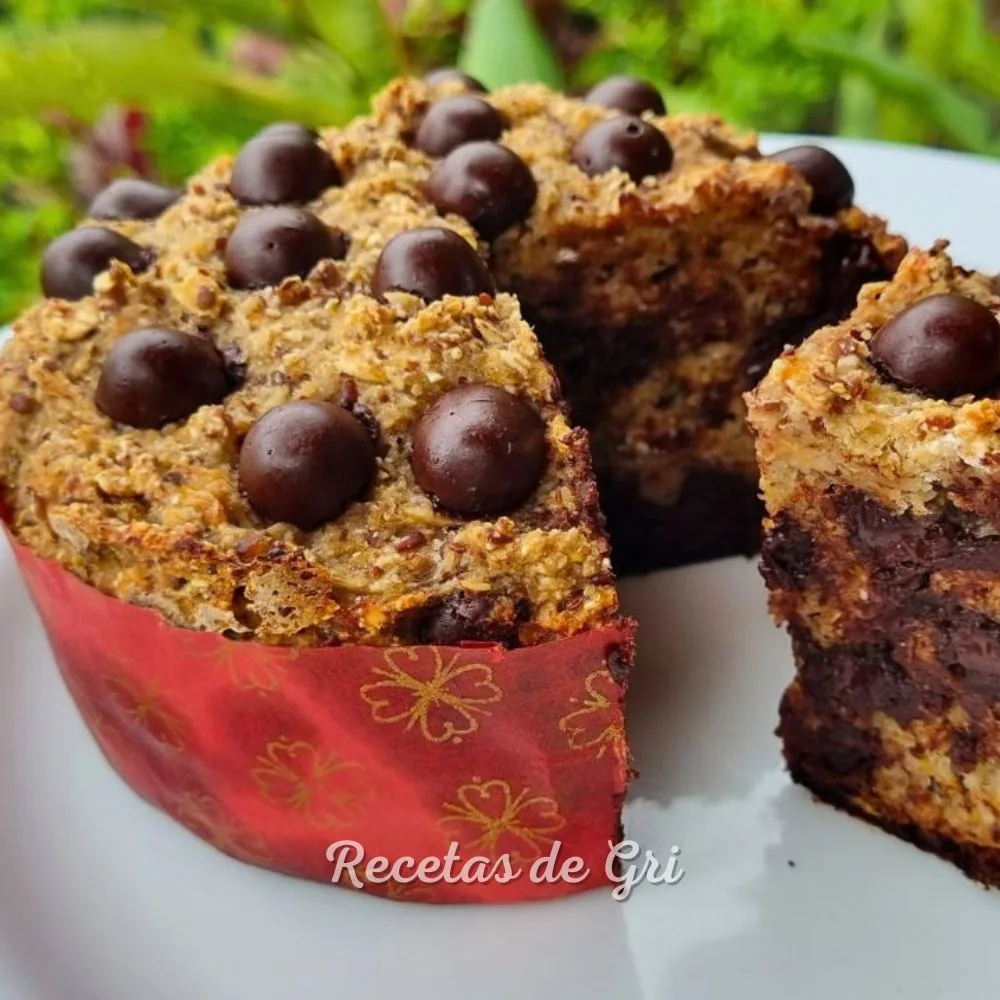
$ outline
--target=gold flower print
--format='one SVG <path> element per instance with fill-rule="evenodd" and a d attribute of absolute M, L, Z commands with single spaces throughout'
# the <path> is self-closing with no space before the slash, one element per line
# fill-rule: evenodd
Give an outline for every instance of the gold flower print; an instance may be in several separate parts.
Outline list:
<path fill-rule="evenodd" d="M 218 849 L 247 862 L 266 865 L 270 859 L 270 854 L 262 838 L 235 819 L 227 815 L 219 802 L 208 794 L 200 791 L 188 791 L 173 808 L 173 814 L 183 825 Z"/>
<path fill-rule="evenodd" d="M 187 728 L 183 720 L 172 713 L 163 705 L 159 695 L 151 685 L 144 685 L 127 677 L 107 674 L 103 679 L 103 685 L 110 699 L 127 720 L 145 731 L 161 746 L 176 751 L 184 750 L 187 740 Z"/>
<path fill-rule="evenodd" d="M 207 662 L 214 668 L 226 673 L 234 687 L 244 690 L 266 693 L 276 690 L 279 686 L 283 669 L 298 657 L 298 649 L 290 647 L 267 647 L 223 639 L 206 644 L 204 637 L 198 634 L 185 644 L 185 653 L 189 658 Z"/>
<path fill-rule="evenodd" d="M 559 728 L 566 736 L 570 747 L 576 750 L 591 750 L 598 760 L 609 751 L 621 760 L 626 762 L 628 753 L 621 710 L 618 704 L 619 693 L 613 679 L 607 670 L 596 670 L 585 679 L 585 695 L 581 706 L 563 717 L 559 723 Z"/>
<path fill-rule="evenodd" d="M 264 754 L 258 756 L 251 775 L 261 795 L 269 802 L 287 807 L 303 814 L 311 824 L 320 827 L 337 826 L 355 817 L 368 794 L 361 765 L 343 759 L 336 752 L 319 749 L 302 740 L 278 739 L 267 744 Z"/>
<path fill-rule="evenodd" d="M 381 679 L 360 687 L 361 698 L 370 706 L 374 721 L 387 724 L 404 723 L 406 732 L 418 727 L 424 738 L 434 743 L 457 742 L 478 730 L 481 718 L 490 714 L 486 706 L 501 701 L 503 691 L 494 683 L 491 667 L 481 662 L 461 662 L 459 653 L 452 654 L 446 661 L 437 647 L 418 650 L 405 648 L 384 650 L 384 667 L 375 667 L 373 673 Z"/>
<path fill-rule="evenodd" d="M 129 772 L 133 765 L 132 757 L 122 745 L 124 738 L 120 731 L 106 713 L 98 711 L 87 719 L 92 733 L 100 748 L 115 769 L 120 773 L 124 774 Z"/>
<path fill-rule="evenodd" d="M 381 895 L 393 899 L 411 902 L 431 903 L 435 901 L 435 896 L 431 887 L 416 881 L 412 882 L 401 882 L 390 877 L 386 881 L 370 882 L 366 879 L 363 868 L 359 868 L 354 873 L 362 885 L 360 889 L 355 885 L 350 876 L 346 874 L 340 878 L 336 884 L 349 890 L 365 892 L 372 895 Z"/>
<path fill-rule="evenodd" d="M 540 856 L 553 842 L 553 835 L 563 828 L 565 821 L 559 812 L 558 802 L 548 796 L 532 796 L 527 786 L 515 794 L 510 784 L 505 781 L 495 779 L 465 784 L 456 791 L 455 801 L 444 804 L 445 817 L 439 821 L 439 827 L 463 845 L 463 856 L 467 851 L 479 852 L 491 857 L 508 854 L 518 862 L 529 861 Z"/>

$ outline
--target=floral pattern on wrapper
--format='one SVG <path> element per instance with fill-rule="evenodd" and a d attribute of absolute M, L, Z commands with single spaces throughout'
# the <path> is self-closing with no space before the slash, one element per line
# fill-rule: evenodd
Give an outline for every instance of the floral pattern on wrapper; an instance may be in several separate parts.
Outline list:
<path fill-rule="evenodd" d="M 366 859 L 444 858 L 455 843 L 461 858 L 509 856 L 515 869 L 554 850 L 584 858 L 591 873 L 579 884 L 533 882 L 526 871 L 510 881 L 420 883 L 394 877 L 368 877 L 362 864 L 356 871 L 364 892 L 414 902 L 503 902 L 547 898 L 608 884 L 604 868 L 609 842 L 619 837 L 619 814 L 629 775 L 622 710 L 625 686 L 612 679 L 608 661 L 630 661 L 633 625 L 629 621 L 535 647 L 511 650 L 496 646 L 331 647 L 284 649 L 171 627 L 157 612 L 120 602 L 90 587 L 62 568 L 13 543 L 14 552 L 39 612 L 64 680 L 104 755 L 130 786 L 208 844 L 245 862 L 328 883 L 335 877 L 327 848 L 339 841 L 361 844 Z"/>

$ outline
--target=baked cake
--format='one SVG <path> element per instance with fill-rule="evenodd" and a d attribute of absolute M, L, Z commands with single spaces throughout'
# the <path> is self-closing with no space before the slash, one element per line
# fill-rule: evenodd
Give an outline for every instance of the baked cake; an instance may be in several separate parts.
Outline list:
<path fill-rule="evenodd" d="M 512 649 L 506 666 L 520 693 L 554 717 L 542 725 L 514 698 L 493 752 L 511 766 L 529 768 L 549 795 L 507 792 L 509 809 L 529 803 L 550 831 L 561 806 L 576 803 L 565 835 L 599 852 L 615 833 L 629 768 L 621 712 L 632 649 L 631 623 L 620 617 L 597 488 L 608 516 L 618 570 L 636 571 L 755 549 L 760 532 L 755 465 L 740 398 L 783 345 L 848 310 L 862 281 L 888 277 L 904 249 L 880 221 L 853 207 L 853 184 L 842 163 L 814 146 L 766 157 L 717 118 L 668 115 L 658 94 L 642 82 L 614 77 L 578 101 L 529 84 L 488 94 L 466 75 L 447 72 L 392 84 L 375 100 L 372 115 L 319 134 L 292 122 L 273 125 L 193 177 L 183 191 L 134 180 L 117 181 L 93 202 L 88 220 L 47 248 L 41 274 L 45 300 L 20 318 L 0 357 L 0 504 L 70 686 L 99 739 L 107 708 L 140 759 L 148 757 L 147 703 L 129 690 L 144 677 L 102 674 L 112 637 L 88 636 L 85 671 L 55 593 L 115 619 L 115 607 L 152 609 L 155 619 L 131 617 L 126 639 L 168 622 L 161 668 L 184 698 L 202 742 L 196 797 L 211 792 L 213 816 L 268 824 L 274 818 L 232 773 L 234 748 L 209 752 L 217 741 L 260 729 L 243 721 L 220 736 L 214 687 L 185 670 L 183 632 L 233 641 L 209 654 L 232 664 L 284 649 L 316 664 L 317 652 L 407 649 L 433 673 L 398 682 L 417 699 L 406 733 L 436 704 L 458 711 L 472 733 L 486 710 L 478 694 L 458 704 L 441 678 L 495 667 L 434 659 L 441 647 Z M 467 761 L 439 756 L 420 771 L 423 750 L 390 776 L 427 800 L 372 826 L 366 836 L 412 829 L 437 844 L 433 811 Z M 187 823 L 173 740 L 157 750 L 130 782 Z M 298 792 L 290 797 L 294 823 L 272 847 L 278 868 L 314 874 L 318 854 Z M 339 736 L 380 768 L 395 749 L 369 726 L 387 710 L 379 699 L 366 719 L 337 704 Z M 544 691 L 529 664 L 559 672 L 572 684 Z M 303 695 L 298 707 L 315 717 L 323 704 Z M 462 737 L 451 720 L 439 733 L 445 743 Z M 135 672 L 135 653 L 114 654 Z M 311 780 L 326 781 L 327 758 Z"/>
<path fill-rule="evenodd" d="M 657 92 L 637 81 L 614 77 L 579 101 L 536 86 L 516 86 L 489 94 L 470 89 L 468 79 L 445 75 L 432 87 L 411 80 L 393 84 L 375 100 L 373 115 L 323 139 L 343 172 L 391 214 L 399 200 L 441 212 L 447 226 L 473 225 L 499 289 L 515 294 L 558 374 L 574 421 L 588 430 L 617 572 L 632 573 L 706 558 L 756 551 L 761 514 L 752 444 L 745 427 L 741 397 L 785 344 L 850 311 L 863 281 L 885 279 L 897 265 L 905 246 L 878 220 L 853 207 L 853 181 L 838 159 L 817 147 L 800 147 L 763 159 L 753 137 L 738 135 L 717 118 L 667 115 Z"/>
<path fill-rule="evenodd" d="M 821 330 L 778 360 L 748 400 L 768 509 L 762 563 L 774 614 L 791 632 L 797 673 L 781 704 L 779 731 L 792 777 L 825 799 L 957 863 L 977 880 L 1000 885 L 1000 682 L 1000 282 L 953 265 L 943 244 L 909 253 L 892 281 L 867 286 L 849 319 Z"/>

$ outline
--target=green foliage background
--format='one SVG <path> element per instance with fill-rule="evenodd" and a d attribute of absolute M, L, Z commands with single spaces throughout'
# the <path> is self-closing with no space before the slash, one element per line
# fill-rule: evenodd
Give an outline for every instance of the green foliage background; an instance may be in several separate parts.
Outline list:
<path fill-rule="evenodd" d="M 577 90 L 615 71 L 644 76 L 661 87 L 673 111 L 716 111 L 739 125 L 761 130 L 825 132 L 945 146 L 1000 156 L 1000 0 L 486 0 L 0 0 L 0 320 L 10 317 L 36 293 L 37 255 L 51 236 L 70 225 L 82 210 L 65 164 L 71 147 L 109 104 L 141 108 L 149 118 L 142 140 L 157 176 L 176 183 L 218 151 L 231 150 L 266 121 L 287 117 L 313 124 L 338 123 L 364 110 L 370 94 L 393 76 L 456 61 L 491 86 L 533 79 Z M 284 57 L 279 75 L 259 75 L 233 59 L 234 48 L 259 34 L 282 41 Z"/>

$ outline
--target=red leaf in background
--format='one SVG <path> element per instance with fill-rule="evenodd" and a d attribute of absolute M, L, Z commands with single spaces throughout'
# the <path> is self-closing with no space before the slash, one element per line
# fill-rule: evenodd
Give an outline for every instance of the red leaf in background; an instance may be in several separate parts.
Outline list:
<path fill-rule="evenodd" d="M 145 177 L 152 174 L 152 164 L 149 156 L 142 147 L 148 123 L 147 115 L 140 108 L 111 106 L 107 108 L 95 124 L 89 129 L 67 122 L 67 127 L 78 139 L 69 149 L 69 173 L 72 186 L 81 201 L 88 202 L 114 178 L 125 173 Z"/>
<path fill-rule="evenodd" d="M 542 29 L 548 38 L 563 68 L 570 68 L 595 47 L 600 31 L 600 22 L 588 12 L 573 10 L 560 0 L 533 0 L 531 5 Z"/>
<path fill-rule="evenodd" d="M 984 13 L 987 28 L 995 34 L 1000 35 L 1000 0 L 987 0 Z"/>
<path fill-rule="evenodd" d="M 381 6 L 385 14 L 391 25 L 397 26 L 402 23 L 407 8 L 408 0 L 381 0 Z"/>
<path fill-rule="evenodd" d="M 290 52 L 288 45 L 280 40 L 262 33 L 248 31 L 240 34 L 233 43 L 229 51 L 229 59 L 236 66 L 262 76 L 272 77 L 280 75 L 286 65 Z"/>

